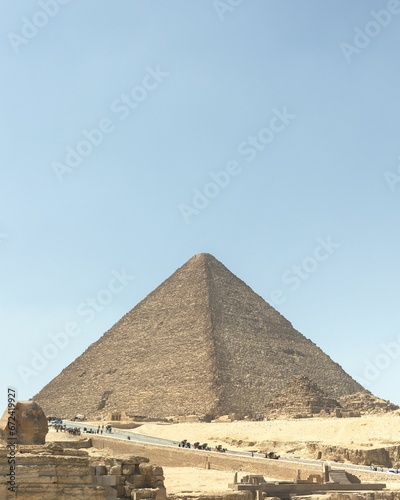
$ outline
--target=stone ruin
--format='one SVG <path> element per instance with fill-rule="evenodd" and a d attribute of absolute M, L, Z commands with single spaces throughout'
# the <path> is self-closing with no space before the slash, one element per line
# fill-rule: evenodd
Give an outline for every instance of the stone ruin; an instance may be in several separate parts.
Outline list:
<path fill-rule="evenodd" d="M 325 463 L 322 468 L 322 474 L 310 474 L 306 480 L 300 480 L 301 470 L 298 471 L 298 479 L 291 481 L 266 481 L 263 475 L 253 474 L 243 476 L 240 482 L 238 480 L 238 473 L 235 474 L 233 483 L 229 484 L 229 488 L 238 491 L 243 491 L 252 492 L 253 500 L 269 499 L 284 500 L 294 499 L 311 500 L 317 500 L 336 497 L 325 496 L 331 493 L 334 495 L 340 495 L 340 492 L 345 492 L 345 496 L 337 496 L 337 500 L 362 500 L 366 499 L 371 500 L 379 498 L 390 498 L 388 497 L 375 497 L 375 494 L 379 494 L 385 489 L 386 485 L 382 483 L 361 483 L 359 479 L 354 476 L 343 469 L 333 469 Z M 367 491 L 367 496 L 362 495 Z"/>
<path fill-rule="evenodd" d="M 322 417 L 359 417 L 363 415 L 380 414 L 395 411 L 400 408 L 389 401 L 377 397 L 367 391 L 360 391 L 353 394 L 342 396 L 336 399 L 329 397 L 319 385 L 305 376 L 298 376 L 293 378 L 289 384 L 283 389 L 276 392 L 274 396 L 269 400 L 263 412 L 268 418 L 307 418 L 315 416 Z"/>
<path fill-rule="evenodd" d="M 45 444 L 45 438 L 48 431 L 47 419 L 39 405 L 35 401 L 16 402 L 14 412 L 10 415 L 7 409 L 1 420 L 0 465 L 0 500 L 10 500 L 16 498 L 23 500 L 96 500 L 126 499 L 141 500 L 167 500 L 162 467 L 149 464 L 149 459 L 143 457 L 129 456 L 122 458 L 108 458 L 90 457 L 88 451 L 80 449 L 77 441 Z M 11 420 L 15 425 L 15 433 L 11 436 L 9 430 Z M 81 446 L 86 446 L 86 439 Z"/>
<path fill-rule="evenodd" d="M 368 391 L 362 391 L 364 392 L 359 392 L 349 395 L 339 397 L 338 400 L 342 408 L 341 412 L 342 416 L 354 416 L 382 414 L 398 410 L 400 407 L 387 400 L 378 397 L 372 394 Z"/>
<path fill-rule="evenodd" d="M 163 471 L 162 467 L 150 464 L 147 458 L 133 456 L 121 459 L 112 459 L 104 460 L 91 458 L 86 450 L 65 448 L 56 443 L 50 443 L 46 445 L 19 445 L 15 459 L 17 467 L 15 475 L 17 498 L 24 500 L 106 500 L 116 499 L 151 500 L 166 500 L 166 494 Z M 8 500 L 7 493 L 12 500 L 16 495 L 7 490 L 10 471 L 8 464 L 8 448 L 0 446 L 0 498 Z"/>
<path fill-rule="evenodd" d="M 105 500 L 104 489 L 93 485 L 92 477 L 90 473 L 89 456 L 86 451 L 81 450 L 65 449 L 52 443 L 47 445 L 18 445 L 16 454 L 14 455 L 15 465 L 14 476 L 10 477 L 10 466 L 8 462 L 10 455 L 9 449 L 4 446 L 0 448 L 0 498 L 10 500 L 15 498 L 25 500 Z M 13 479 L 14 490 L 10 489 L 11 485 L 10 480 Z"/>
<path fill-rule="evenodd" d="M 149 459 L 142 457 L 130 456 L 130 457 L 108 460 L 104 460 L 102 465 L 96 465 L 91 467 L 91 476 L 94 485 L 104 487 L 105 493 L 107 499 L 116 498 L 122 499 L 145 500 L 166 500 L 166 490 L 164 484 L 164 477 L 162 467 L 149 464 Z"/>
<path fill-rule="evenodd" d="M 328 415 L 335 414 L 335 410 L 341 407 L 338 401 L 327 396 L 323 390 L 315 383 L 305 376 L 293 377 L 290 384 L 282 390 L 277 393 L 268 403 L 263 413 L 270 418 L 305 418 L 323 414 Z"/>

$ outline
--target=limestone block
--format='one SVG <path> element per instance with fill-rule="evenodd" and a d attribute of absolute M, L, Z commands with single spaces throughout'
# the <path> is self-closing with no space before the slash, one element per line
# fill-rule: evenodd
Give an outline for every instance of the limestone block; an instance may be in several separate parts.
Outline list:
<path fill-rule="evenodd" d="M 96 465 L 95 470 L 96 475 L 106 475 L 107 473 L 107 468 L 104 466 L 97 466 Z"/>
<path fill-rule="evenodd" d="M 118 498 L 118 495 L 116 490 L 114 490 L 110 487 L 105 487 L 105 493 L 106 499 L 114 499 Z"/>
<path fill-rule="evenodd" d="M 13 493 L 12 496 L 1 496 L 0 497 L 3 500 L 12 500 L 15 498 L 23 500 L 81 500 L 85 499 L 96 500 L 104 500 L 104 489 L 95 487 L 65 487 L 61 489 L 59 485 L 55 484 L 54 485 L 38 486 L 23 485 L 18 488 L 18 492 L 16 497 Z M 2 491 L 0 487 L 0 495 L 1 495 Z"/>
<path fill-rule="evenodd" d="M 147 499 L 151 500 L 155 499 L 157 494 L 157 489 L 144 488 L 142 489 L 134 490 L 131 495 L 132 495 L 132 500 L 142 500 Z"/>
<path fill-rule="evenodd" d="M 103 477 L 103 485 L 106 486 L 113 486 L 111 487 L 117 486 L 117 476 L 115 475 L 108 475 Z"/>
<path fill-rule="evenodd" d="M 162 476 L 164 475 L 163 470 L 164 469 L 160 466 L 154 465 L 153 468 L 153 475 L 156 476 Z"/>
<path fill-rule="evenodd" d="M 131 476 L 128 476 L 133 479 L 128 481 L 132 484 L 133 484 L 133 487 L 136 488 L 142 488 L 145 484 L 145 477 L 141 475 L 135 475 Z"/>
<path fill-rule="evenodd" d="M 131 498 L 132 488 L 132 487 L 128 485 L 129 486 L 125 485 L 124 488 L 124 496 L 127 498 Z"/>
<path fill-rule="evenodd" d="M 65 484 L 72 485 L 93 485 L 92 478 L 89 474 L 84 474 L 86 475 L 67 476 L 69 475 L 58 475 L 57 478 L 57 483 L 61 485 Z"/>
<path fill-rule="evenodd" d="M 50 475 L 42 475 L 37 473 L 37 470 L 32 470 L 28 467 L 22 467 L 18 466 L 16 470 L 16 475 L 18 479 L 18 485 L 28 484 L 31 485 L 59 484 L 80 485 L 92 485 L 94 476 L 91 476 L 87 473 L 86 475 L 82 470 L 78 475 L 76 471 L 69 470 L 71 471 L 66 470 L 62 472 L 58 471 L 54 474 Z"/>
<path fill-rule="evenodd" d="M 103 478 L 105 478 L 108 476 L 92 476 L 92 483 L 97 486 L 103 486 Z"/>
<path fill-rule="evenodd" d="M 110 496 L 114 498 L 123 497 L 124 493 L 124 486 L 120 485 L 116 485 L 118 486 L 106 486 L 104 487 L 106 496 Z"/>
<path fill-rule="evenodd" d="M 132 464 L 126 464 L 124 463 L 121 468 L 122 474 L 127 476 L 132 475 L 136 472 L 136 465 Z"/>
<path fill-rule="evenodd" d="M 163 476 L 163 471 L 162 467 L 156 465 L 146 464 L 142 464 L 138 467 L 140 467 L 141 474 L 149 476 Z"/>
<path fill-rule="evenodd" d="M 147 463 L 151 460 L 149 458 L 138 456 L 131 456 L 123 459 L 123 464 L 140 465 L 138 464 Z"/>
<path fill-rule="evenodd" d="M 121 475 L 121 470 L 122 466 L 120 465 L 115 465 L 111 467 L 110 468 L 108 474 L 113 475 Z"/>
<path fill-rule="evenodd" d="M 117 485 L 122 485 L 123 487 L 126 483 L 126 476 L 122 476 L 122 475 L 120 476 L 116 476 L 117 480 Z"/>
<path fill-rule="evenodd" d="M 167 496 L 166 489 L 164 485 L 160 485 L 157 489 L 156 498 L 155 496 L 156 500 L 167 500 Z"/>

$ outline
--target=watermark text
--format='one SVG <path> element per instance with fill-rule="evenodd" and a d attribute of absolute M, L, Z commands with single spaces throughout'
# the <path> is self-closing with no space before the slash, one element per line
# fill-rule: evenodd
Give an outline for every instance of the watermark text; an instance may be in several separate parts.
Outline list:
<path fill-rule="evenodd" d="M 396 189 L 397 184 L 400 183 L 400 156 L 398 157 L 399 163 L 397 169 L 397 173 L 389 170 L 384 173 L 384 176 L 388 186 L 393 193 Z"/>
<path fill-rule="evenodd" d="M 242 4 L 243 0 L 214 0 L 213 3 L 213 7 L 217 15 L 221 21 L 224 21 L 225 15 L 228 13 L 232 13 L 235 9 L 237 7 L 241 4 Z"/>
<path fill-rule="evenodd" d="M 400 0 L 390 0 L 385 9 L 377 11 L 372 10 L 370 13 L 372 19 L 367 22 L 361 30 L 358 26 L 354 28 L 353 44 L 345 42 L 342 42 L 339 46 L 347 62 L 350 63 L 353 56 L 361 53 L 364 49 L 370 45 L 371 41 L 379 35 L 382 31 L 382 29 L 388 27 L 394 16 L 400 14 Z"/>
<path fill-rule="evenodd" d="M 40 7 L 33 15 L 30 19 L 23 17 L 21 21 L 22 23 L 19 33 L 15 32 L 9 32 L 7 36 L 10 43 L 15 53 L 17 54 L 21 51 L 21 46 L 27 45 L 29 41 L 37 36 L 40 30 L 44 28 L 49 23 L 50 19 L 58 15 L 61 6 L 68 4 L 71 0 L 40 0 L 38 3 Z"/>
<path fill-rule="evenodd" d="M 8 388 L 8 410 L 7 429 L 6 433 L 7 437 L 7 442 L 6 446 L 7 452 L 7 460 L 9 468 L 9 472 L 7 474 L 7 486 L 9 491 L 16 493 L 17 482 L 16 481 L 16 456 L 17 432 L 15 411 L 16 399 L 17 397 L 16 390 L 12 388 Z"/>

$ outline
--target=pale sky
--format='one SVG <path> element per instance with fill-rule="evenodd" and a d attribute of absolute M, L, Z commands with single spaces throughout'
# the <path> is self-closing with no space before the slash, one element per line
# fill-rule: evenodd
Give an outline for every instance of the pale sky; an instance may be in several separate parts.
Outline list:
<path fill-rule="evenodd" d="M 400 372 L 400 329 L 399 306 L 400 260 L 399 212 L 400 200 L 400 1 L 344 0 L 194 0 L 148 1 L 130 0 L 21 0 L 0 5 L 0 35 L 2 120 L 1 140 L 0 251 L 2 350 L 0 404 L 6 405 L 7 387 L 16 388 L 20 400 L 30 398 L 166 278 L 195 254 L 209 251 L 365 387 L 377 395 L 400 404 L 397 383 Z"/>

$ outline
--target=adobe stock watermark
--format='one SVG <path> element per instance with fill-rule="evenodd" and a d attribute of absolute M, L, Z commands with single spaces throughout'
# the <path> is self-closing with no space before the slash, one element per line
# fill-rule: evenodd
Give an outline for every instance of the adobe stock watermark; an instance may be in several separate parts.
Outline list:
<path fill-rule="evenodd" d="M 208 172 L 212 182 L 206 183 L 202 189 L 194 188 L 193 191 L 194 195 L 190 204 L 181 203 L 177 206 L 186 224 L 190 223 L 190 218 L 197 215 L 209 205 L 212 199 L 216 198 L 220 193 L 224 189 L 230 184 L 232 177 L 236 177 L 243 171 L 238 161 L 231 160 L 226 163 L 225 169 L 215 172 Z M 264 127 L 259 130 L 256 135 L 250 136 L 239 144 L 237 148 L 237 153 L 245 158 L 247 162 L 253 162 L 259 154 L 275 139 L 276 135 L 282 133 L 286 128 L 296 117 L 296 115 L 289 113 L 286 106 L 281 111 L 277 109 L 273 109 L 273 116 L 269 119 L 268 127 Z"/>
<path fill-rule="evenodd" d="M 309 255 L 303 259 L 300 263 L 292 265 L 292 266 L 284 271 L 281 278 L 282 283 L 286 288 L 276 288 L 271 291 L 269 295 L 269 301 L 274 305 L 279 305 L 285 302 L 288 296 L 288 292 L 293 292 L 297 290 L 302 286 L 303 282 L 307 281 L 310 277 L 318 271 L 323 262 L 327 261 L 340 246 L 340 244 L 332 241 L 332 237 L 329 235 L 326 237 L 318 237 L 316 240 L 317 245 L 315 247 L 311 255 Z"/>
<path fill-rule="evenodd" d="M 214 10 L 221 21 L 225 21 L 224 20 L 226 13 L 230 13 L 234 11 L 238 6 L 242 4 L 243 0 L 214 0 L 213 3 Z"/>
<path fill-rule="evenodd" d="M 16 55 L 21 51 L 20 46 L 28 44 L 30 40 L 36 37 L 41 29 L 47 26 L 50 20 L 51 19 L 57 16 L 60 10 L 61 6 L 68 4 L 72 0 L 41 0 L 38 2 L 39 8 L 29 20 L 26 16 L 22 18 L 22 25 L 19 33 L 13 32 L 9 32 L 7 35 L 9 41 Z"/>
<path fill-rule="evenodd" d="M 98 123 L 96 127 L 91 129 L 83 129 L 81 138 L 74 146 L 68 145 L 64 148 L 66 152 L 63 162 L 56 161 L 52 162 L 52 169 L 59 183 L 64 182 L 64 176 L 71 173 L 78 168 L 87 157 L 104 142 L 106 136 L 112 134 L 117 128 L 116 124 L 110 118 L 103 118 Z M 117 115 L 120 121 L 128 118 L 133 110 L 137 108 L 148 96 L 152 92 L 169 76 L 169 73 L 161 70 L 160 65 L 156 65 L 155 69 L 149 66 L 145 68 L 146 72 L 141 81 L 141 83 L 133 86 L 128 93 L 123 93 L 116 99 L 110 105 L 111 112 Z"/>
<path fill-rule="evenodd" d="M 8 234 L 4 233 L 0 233 L 0 243 L 4 241 L 8 238 Z"/>
<path fill-rule="evenodd" d="M 363 385 L 369 385 L 378 378 L 382 373 L 384 371 L 390 367 L 392 363 L 400 357 L 400 334 L 398 334 L 396 339 L 386 344 L 382 343 L 380 345 L 380 350 L 373 359 L 365 359 L 364 362 L 363 377 L 362 381 Z"/>
<path fill-rule="evenodd" d="M 50 341 L 43 346 L 40 350 L 36 349 L 32 349 L 32 357 L 28 366 L 20 364 L 17 366 L 17 370 L 25 386 L 31 377 L 35 376 L 46 368 L 51 360 L 55 359 L 59 352 L 67 348 L 72 339 L 82 334 L 83 329 L 77 321 L 70 321 L 66 323 L 61 331 L 47 334 Z M 107 286 L 98 291 L 96 295 L 89 297 L 78 305 L 75 310 L 76 316 L 83 319 L 86 324 L 92 323 L 98 314 L 113 302 L 115 296 L 119 294 L 128 287 L 129 283 L 134 280 L 134 276 L 128 275 L 124 268 L 122 271 L 111 271 L 112 276 L 109 280 Z"/>
<path fill-rule="evenodd" d="M 339 46 L 347 62 L 350 63 L 353 56 L 361 53 L 363 49 L 369 46 L 372 40 L 378 36 L 382 31 L 382 29 L 388 27 L 394 16 L 400 14 L 400 0 L 389 0 L 386 8 L 378 11 L 371 10 L 370 13 L 372 19 L 366 23 L 362 29 L 357 26 L 354 28 L 353 45 L 349 43 L 343 42 Z"/>
<path fill-rule="evenodd" d="M 395 172 L 389 171 L 389 170 L 384 173 L 384 176 L 388 186 L 391 191 L 394 192 L 396 188 L 396 186 L 400 181 L 400 156 L 398 157 L 399 163 L 397 169 L 397 173 Z"/>

